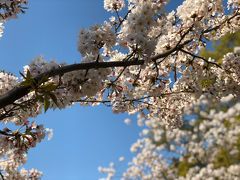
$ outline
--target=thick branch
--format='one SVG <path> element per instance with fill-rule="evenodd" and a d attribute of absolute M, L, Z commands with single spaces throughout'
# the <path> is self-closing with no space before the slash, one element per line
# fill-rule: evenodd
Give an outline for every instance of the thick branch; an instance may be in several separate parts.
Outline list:
<path fill-rule="evenodd" d="M 86 63 L 74 64 L 61 67 L 49 71 L 41 74 L 34 78 L 34 80 L 37 84 L 42 81 L 43 78 L 54 77 L 52 76 L 62 75 L 66 73 L 78 70 L 96 69 L 100 68 L 117 67 L 125 67 L 135 65 L 140 65 L 144 64 L 144 60 L 136 60 L 134 61 L 125 61 L 105 62 L 96 62 Z M 31 85 L 27 85 L 23 86 L 24 85 L 18 85 L 7 93 L 0 97 L 0 109 L 5 107 L 13 103 L 17 100 L 25 96 L 30 92 L 32 88 Z"/>

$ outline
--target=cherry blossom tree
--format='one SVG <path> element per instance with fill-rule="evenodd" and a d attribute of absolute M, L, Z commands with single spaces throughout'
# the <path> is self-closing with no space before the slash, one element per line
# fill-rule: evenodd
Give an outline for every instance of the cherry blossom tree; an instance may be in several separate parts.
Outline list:
<path fill-rule="evenodd" d="M 200 51 L 205 48 L 208 42 L 219 39 L 228 33 L 234 33 L 240 29 L 240 0 L 228 0 L 226 5 L 222 0 L 186 0 L 176 9 L 167 14 L 163 9 L 169 1 L 163 0 L 104 0 L 104 8 L 114 15 L 102 24 L 81 30 L 79 34 L 78 49 L 83 57 L 80 64 L 73 64 L 59 63 L 38 57 L 30 64 L 24 67 L 19 77 L 5 71 L 0 72 L 0 120 L 7 124 L 15 124 L 16 129 L 5 128 L 0 131 L 0 167 L 2 179 L 16 180 L 25 179 L 40 179 L 42 173 L 34 169 L 30 170 L 20 169 L 26 161 L 26 156 L 29 149 L 34 147 L 47 135 L 51 135 L 52 131 L 27 119 L 35 117 L 49 109 L 63 109 L 77 103 L 84 105 L 94 106 L 100 104 L 111 106 L 114 113 L 123 113 L 136 114 L 138 118 L 138 125 L 143 127 L 143 131 L 135 144 L 130 149 L 136 154 L 126 171 L 122 175 L 122 179 L 204 179 L 208 178 L 233 179 L 240 177 L 239 150 L 240 80 L 240 54 L 238 49 L 225 55 L 221 60 L 201 56 Z M 2 36 L 4 23 L 18 14 L 25 12 L 27 0 L 0 0 L 0 32 Z M 107 173 L 106 179 L 112 179 L 116 172 L 112 163 L 109 168 L 99 167 L 100 172 Z M 220 159 L 225 159 L 222 163 L 215 163 Z"/>

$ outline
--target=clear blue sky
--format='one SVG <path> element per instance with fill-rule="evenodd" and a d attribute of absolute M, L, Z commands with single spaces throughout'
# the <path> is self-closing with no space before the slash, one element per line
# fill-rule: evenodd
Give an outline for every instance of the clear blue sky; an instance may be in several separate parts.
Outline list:
<path fill-rule="evenodd" d="M 131 126 L 127 126 L 123 123 L 123 119 L 128 116 L 126 114 L 118 115 L 114 115 L 109 108 L 101 106 L 97 107 L 82 107 L 75 105 L 74 107 L 63 110 L 49 111 L 37 118 L 37 123 L 42 123 L 47 127 L 54 129 L 54 138 L 50 141 L 45 141 L 29 152 L 26 168 L 36 168 L 44 172 L 43 180 L 94 180 L 100 178 L 97 168 L 100 165 L 107 165 L 112 161 L 117 161 L 119 156 L 126 156 L 128 160 L 132 157 L 129 151 L 130 145 L 137 139 L 139 130 L 135 124 Z M 102 23 L 110 14 L 103 10 L 103 0 L 42 0 L 38 1 L 30 0 L 29 7 L 25 15 L 21 15 L 19 19 L 8 21 L 5 27 L 4 35 L 0 40 L 0 60 L 1 64 L 0 69 L 4 69 L 17 75 L 24 65 L 28 64 L 33 58 L 40 55 L 44 56 L 48 60 L 55 59 L 59 62 L 67 62 L 69 63 L 80 62 L 80 55 L 77 50 L 77 41 L 78 33 L 81 28 L 86 28 L 97 23 Z M 172 2 L 172 7 L 183 1 L 179 0 Z M 122 164 L 118 169 L 125 168 Z"/>

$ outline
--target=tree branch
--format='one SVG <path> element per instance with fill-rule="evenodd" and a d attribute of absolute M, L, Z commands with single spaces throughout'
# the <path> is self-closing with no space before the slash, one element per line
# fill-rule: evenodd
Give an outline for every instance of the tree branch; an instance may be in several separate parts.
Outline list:
<path fill-rule="evenodd" d="M 140 60 L 136 59 L 132 61 L 122 61 L 102 62 L 95 62 L 85 63 L 73 64 L 60 67 L 59 68 L 50 70 L 35 77 L 34 80 L 37 84 L 46 82 L 49 77 L 57 76 L 58 75 L 62 75 L 66 73 L 78 70 L 84 70 L 95 69 L 113 67 L 124 67 L 136 65 L 142 65 L 144 64 L 144 60 Z M 0 97 L 0 109 L 1 109 L 9 105 L 14 103 L 17 100 L 25 96 L 32 90 L 32 86 L 30 85 L 22 85 L 20 84 L 14 88 L 7 93 L 1 96 Z M 151 57 L 151 61 L 155 61 L 158 59 L 163 58 L 178 50 L 179 50 L 192 41 L 193 40 L 187 40 L 182 43 L 178 43 L 176 46 L 169 50 L 163 53 L 155 55 L 156 56 Z M 44 77 L 47 80 L 43 81 Z"/>
<path fill-rule="evenodd" d="M 42 79 L 64 74 L 70 72 L 78 70 L 97 69 L 101 68 L 116 67 L 125 67 L 135 65 L 143 65 L 145 61 L 141 60 L 136 60 L 132 61 L 123 61 L 103 62 L 96 62 L 86 63 L 74 64 L 60 67 L 41 74 L 35 77 L 34 80 L 37 84 L 42 81 Z M 25 96 L 30 92 L 32 88 L 31 85 L 22 85 L 20 84 L 11 90 L 7 93 L 1 96 L 0 97 L 0 109 L 5 107 L 13 103 L 17 100 Z"/>

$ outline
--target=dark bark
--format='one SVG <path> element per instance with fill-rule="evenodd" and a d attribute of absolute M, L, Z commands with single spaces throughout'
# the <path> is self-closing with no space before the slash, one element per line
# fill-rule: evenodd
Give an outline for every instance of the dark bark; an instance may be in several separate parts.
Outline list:
<path fill-rule="evenodd" d="M 87 63 L 73 64 L 60 67 L 56 69 L 51 70 L 48 72 L 43 73 L 34 78 L 34 82 L 39 85 L 39 81 L 43 83 L 42 80 L 45 79 L 47 80 L 47 78 L 59 75 L 62 75 L 66 73 L 78 70 L 82 70 L 95 69 L 113 67 L 125 67 L 135 65 L 143 65 L 145 61 L 141 60 L 136 60 L 132 61 L 125 61 L 105 62 L 95 62 Z M 0 109 L 5 107 L 13 103 L 17 100 L 23 97 L 28 94 L 31 90 L 32 89 L 31 85 L 22 85 L 20 84 L 5 94 L 0 97 Z"/>

